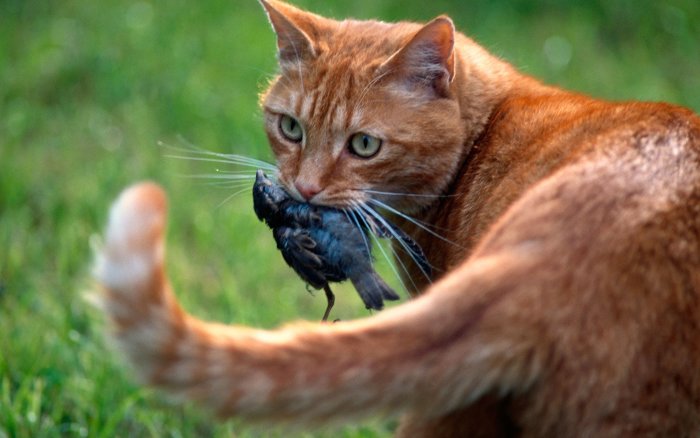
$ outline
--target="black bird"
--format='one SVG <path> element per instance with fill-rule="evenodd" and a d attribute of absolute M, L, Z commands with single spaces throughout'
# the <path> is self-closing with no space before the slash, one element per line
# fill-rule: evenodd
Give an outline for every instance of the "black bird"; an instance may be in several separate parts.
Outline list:
<path fill-rule="evenodd" d="M 258 218 L 271 228 L 278 248 L 289 266 L 307 283 L 317 289 L 324 289 L 328 300 L 328 305 L 323 318 L 325 322 L 334 303 L 334 297 L 328 282 L 340 282 L 349 278 L 367 308 L 379 310 L 383 308 L 384 300 L 396 300 L 400 297 L 385 283 L 372 267 L 372 258 L 368 241 L 370 229 L 361 228 L 350 219 L 349 214 L 339 209 L 314 205 L 295 200 L 280 186 L 274 183 L 258 169 L 253 190 L 254 209 Z M 394 228 L 390 231 L 377 224 L 375 231 L 380 237 L 398 236 L 407 244 L 423 269 L 430 269 L 419 246 L 403 232 Z"/>

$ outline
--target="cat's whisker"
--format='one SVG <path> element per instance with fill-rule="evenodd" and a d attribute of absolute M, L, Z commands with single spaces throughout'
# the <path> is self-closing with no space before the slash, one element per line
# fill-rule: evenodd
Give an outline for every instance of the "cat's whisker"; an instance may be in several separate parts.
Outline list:
<path fill-rule="evenodd" d="M 219 158 L 199 157 L 195 156 L 173 155 L 165 155 L 165 157 L 170 158 L 181 159 L 191 161 L 198 161 L 214 163 L 218 163 L 229 164 L 258 168 L 272 172 L 277 172 L 278 170 L 275 166 L 268 164 L 263 164 L 263 162 L 254 162 L 238 161 L 227 158 Z"/>
<path fill-rule="evenodd" d="M 158 143 L 175 151 L 176 151 L 223 158 L 238 162 L 247 162 L 258 165 L 271 167 L 276 169 L 276 165 L 259 159 L 238 154 L 232 154 L 210 151 L 196 146 L 178 134 L 178 138 L 180 142 L 185 144 L 188 147 L 180 148 L 170 145 L 166 145 L 162 142 Z"/>
<path fill-rule="evenodd" d="M 195 179 L 199 179 L 222 180 L 254 180 L 256 175 L 249 172 L 245 174 L 202 174 L 182 175 L 180 176 Z"/>
<path fill-rule="evenodd" d="M 214 179 L 212 180 L 204 181 L 200 182 L 200 184 L 212 186 L 218 186 L 241 185 L 239 186 L 247 185 L 251 185 L 250 179 Z"/>
<path fill-rule="evenodd" d="M 210 186 L 227 187 L 234 188 L 243 187 L 247 186 L 252 187 L 251 180 L 217 180 L 215 181 L 211 181 L 206 183 L 202 183 Z"/>
<path fill-rule="evenodd" d="M 359 207 L 375 220 L 385 227 L 394 239 L 396 240 L 416 264 L 424 275 L 428 281 L 430 281 L 430 277 L 428 273 L 423 270 L 417 259 L 418 255 L 414 251 L 414 250 L 407 245 L 394 229 L 395 226 L 375 210 L 366 205 L 362 205 Z M 432 265 L 429 265 L 432 269 Z"/>
<path fill-rule="evenodd" d="M 164 156 L 171 158 L 195 161 L 204 161 L 230 164 L 261 168 L 270 171 L 277 172 L 278 170 L 274 164 L 254 158 L 236 154 L 228 154 L 204 150 L 188 143 L 188 147 L 178 147 L 159 141 L 159 145 L 173 152 Z M 186 142 L 184 139 L 180 141 Z"/>
<path fill-rule="evenodd" d="M 231 171 L 227 170 L 215 169 L 215 174 L 220 175 L 253 175 L 253 177 L 256 173 L 257 169 L 254 171 L 249 170 L 249 169 L 238 171 Z M 269 178 L 277 178 L 277 172 L 273 172 L 275 173 L 265 174 Z"/>
<path fill-rule="evenodd" d="M 239 155 L 235 154 L 215 154 L 216 157 L 221 158 L 231 163 L 235 164 L 255 166 L 266 170 L 277 171 L 277 166 L 267 162 L 253 158 Z"/>
<path fill-rule="evenodd" d="M 383 248 L 380 241 L 374 234 L 375 233 L 370 232 L 369 234 L 371 238 L 379 249 L 388 263 L 391 269 L 404 289 L 404 290 L 408 290 L 408 289 L 403 281 L 394 264 L 386 252 Z M 371 227 L 366 218 L 362 212 L 358 210 L 350 210 L 356 213 L 360 220 L 364 223 L 367 228 L 371 230 Z"/>
<path fill-rule="evenodd" d="M 239 68 L 261 73 L 268 79 L 273 79 L 276 75 L 277 74 L 273 71 L 265 70 L 253 65 L 247 65 L 243 64 L 245 65 L 237 65 L 237 68 Z"/>
<path fill-rule="evenodd" d="M 419 289 L 409 271 L 394 249 L 393 245 L 389 245 L 394 259 L 400 266 L 406 277 L 411 283 L 415 291 L 419 290 Z M 395 235 L 392 228 L 384 220 L 384 225 L 389 229 L 392 234 L 394 234 L 394 238 L 401 244 L 403 248 L 422 271 L 421 265 L 417 263 L 413 253 L 403 242 L 399 237 Z M 357 211 L 361 216 L 367 227 L 369 227 L 368 220 L 363 212 L 365 208 L 364 204 L 357 202 Z M 408 290 L 403 282 L 399 275 L 399 280 L 403 284 L 404 289 Z M 424 271 L 423 273 L 430 283 L 430 279 Z"/>
<path fill-rule="evenodd" d="M 360 224 L 357 220 L 352 209 L 348 210 L 349 209 L 342 209 L 342 210 L 348 219 L 350 221 L 354 223 L 354 224 L 358 229 L 360 231 L 368 253 L 371 253 L 371 249 L 364 232 Z"/>
<path fill-rule="evenodd" d="M 247 157 L 235 154 L 216 154 L 217 157 L 221 157 L 228 160 L 233 163 L 242 164 L 250 164 L 258 166 L 267 169 L 276 171 L 278 167 L 274 165 L 261 160 L 250 157 Z"/>
<path fill-rule="evenodd" d="M 213 175 L 242 175 L 246 174 L 251 175 L 255 175 L 256 171 L 253 171 L 249 169 L 241 170 L 226 170 L 218 169 L 219 168 L 215 169 Z"/>
<path fill-rule="evenodd" d="M 378 83 L 381 79 L 385 77 L 390 73 L 394 71 L 394 69 L 387 69 L 381 74 L 371 80 L 363 89 L 360 96 L 357 100 L 357 105 L 358 107 L 364 103 L 363 100 L 374 85 Z"/>
<path fill-rule="evenodd" d="M 414 291 L 418 291 L 420 290 L 416 284 L 407 268 L 397 253 L 393 246 L 394 245 L 389 245 L 389 247 L 392 253 L 394 259 L 400 266 L 402 270 L 411 283 Z"/>
<path fill-rule="evenodd" d="M 248 184 L 246 187 L 235 192 L 227 197 L 214 208 L 218 209 L 222 207 L 222 206 L 230 201 L 235 197 L 245 192 L 247 192 L 252 191 L 252 187 L 248 187 Z"/>
<path fill-rule="evenodd" d="M 369 202 L 374 204 L 393 213 L 402 218 L 410 222 L 432 235 L 449 244 L 462 248 L 462 246 L 451 240 L 437 233 L 419 221 L 413 218 L 382 202 L 375 199 L 370 199 Z"/>
<path fill-rule="evenodd" d="M 250 157 L 234 154 L 228 154 L 204 150 L 193 145 L 180 137 L 181 142 L 185 143 L 188 147 L 176 147 L 160 141 L 160 145 L 172 151 L 174 153 L 165 155 L 165 157 L 190 161 L 198 161 L 247 167 L 255 169 L 264 169 L 273 181 L 278 179 L 279 171 L 275 165 Z M 181 175 L 182 177 L 213 181 L 206 185 L 228 190 L 236 190 L 215 207 L 218 209 L 235 197 L 252 189 L 251 183 L 255 180 L 255 172 L 251 170 L 224 170 L 216 169 L 214 173 Z"/>
<path fill-rule="evenodd" d="M 442 231 L 447 232 L 449 233 L 454 231 L 451 229 L 439 226 L 413 218 L 418 224 L 416 225 L 422 225 L 429 228 L 434 231 L 437 232 Z M 370 201 L 373 201 L 382 202 L 373 198 L 369 198 Z M 445 197 L 450 196 L 459 196 L 457 195 L 444 195 Z M 376 212 L 377 211 L 373 209 L 373 211 L 375 211 Z M 434 196 L 438 196 L 440 195 L 436 195 Z M 390 193 L 392 192 L 387 192 Z"/>
<path fill-rule="evenodd" d="M 218 189 L 230 191 L 231 190 L 237 190 L 241 189 L 248 190 L 252 190 L 252 179 L 248 179 L 234 180 L 216 180 L 207 182 L 203 182 L 199 183 L 203 186 L 212 187 Z"/>
<path fill-rule="evenodd" d="M 449 229 L 439 227 L 430 223 L 414 218 L 410 218 L 414 220 L 417 226 L 421 226 L 421 225 L 430 229 L 436 232 L 439 230 L 450 231 Z M 375 198 L 370 198 L 368 202 L 375 202 L 383 204 L 378 206 L 381 208 L 385 208 L 391 212 L 389 205 Z M 394 209 L 394 213 L 398 215 L 406 214 Z"/>
<path fill-rule="evenodd" d="M 387 229 L 416 265 L 427 280 L 428 282 L 432 283 L 430 275 L 424 270 L 422 264 L 417 260 L 418 255 L 408 246 L 394 230 L 393 225 L 372 208 L 364 204 L 359 204 L 360 209 L 366 212 L 370 215 Z M 428 264 L 432 269 L 433 267 L 429 263 Z"/>
<path fill-rule="evenodd" d="M 455 197 L 455 194 L 449 195 L 444 195 L 422 194 L 403 192 L 394 192 L 380 191 L 365 189 L 361 189 L 362 192 L 373 194 L 392 196 L 420 197 L 431 198 L 442 198 Z"/>

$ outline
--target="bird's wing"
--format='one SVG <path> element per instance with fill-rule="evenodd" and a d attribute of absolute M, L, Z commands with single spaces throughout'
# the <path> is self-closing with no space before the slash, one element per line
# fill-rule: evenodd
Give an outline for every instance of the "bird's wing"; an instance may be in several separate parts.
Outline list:
<path fill-rule="evenodd" d="M 400 228 L 389 222 L 383 224 L 378 221 L 372 221 L 371 231 L 380 238 L 397 238 L 401 241 L 403 246 L 417 265 L 428 277 L 432 277 L 432 267 L 428 261 L 426 256 L 419 244 L 416 242 Z"/>
<path fill-rule="evenodd" d="M 306 282 L 315 288 L 319 289 L 326 285 L 327 281 L 323 272 L 324 264 L 323 260 L 314 250 L 317 246 L 315 241 L 311 238 L 307 230 L 298 228 L 284 227 L 278 227 L 273 233 L 279 249 L 288 265 Z"/>

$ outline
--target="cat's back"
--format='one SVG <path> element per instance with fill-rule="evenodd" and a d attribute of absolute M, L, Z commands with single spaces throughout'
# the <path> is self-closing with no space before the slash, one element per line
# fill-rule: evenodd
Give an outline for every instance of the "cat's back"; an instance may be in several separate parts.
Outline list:
<path fill-rule="evenodd" d="M 493 115 L 485 132 L 472 149 L 472 158 L 459 177 L 454 190 L 458 194 L 449 208 L 458 210 L 461 214 L 452 216 L 444 228 L 456 230 L 455 239 L 461 237 L 462 246 L 469 250 L 474 247 L 491 225 L 518 199 L 534 186 L 569 166 L 586 166 L 593 172 L 609 170 L 619 178 L 628 180 L 641 179 L 641 184 L 652 186 L 680 174 L 695 181 L 698 176 L 698 155 L 700 151 L 700 117 L 685 108 L 663 103 L 625 102 L 611 103 L 564 92 L 534 97 L 514 97 L 503 102 Z M 571 208 L 575 209 L 578 201 L 572 199 Z M 465 254 L 454 254 L 461 258 Z"/>
<path fill-rule="evenodd" d="M 642 434 L 677 436 L 700 427 L 696 413 L 700 406 L 700 379 L 687 365 L 700 361 L 700 270 L 700 118 L 685 109 L 665 104 L 640 103 L 594 104 L 564 107 L 566 111 L 529 109 L 538 123 L 510 139 L 519 162 L 506 171 L 497 169 L 498 158 L 473 178 L 498 179 L 503 171 L 502 181 L 480 200 L 484 210 L 472 212 L 473 218 L 494 224 L 475 245 L 472 256 L 476 258 L 505 251 L 525 251 L 535 264 L 521 280 L 531 284 L 531 292 L 512 298 L 501 320 L 515 320 L 520 313 L 549 335 L 541 339 L 551 355 L 547 367 L 548 383 L 507 408 L 525 429 L 555 436 L 638 436 Z M 489 204 L 501 204 L 501 212 L 488 212 Z M 508 123 L 508 114 L 500 123 Z"/>
<path fill-rule="evenodd" d="M 484 232 L 468 226 L 464 216 L 458 217 L 463 227 L 478 236 L 467 254 L 473 260 L 483 260 L 507 254 L 522 256 L 523 269 L 512 270 L 505 266 L 492 279 L 512 285 L 500 301 L 490 304 L 486 319 L 495 325 L 507 323 L 537 333 L 531 354 L 543 357 L 541 380 L 526 392 L 496 401 L 487 398 L 461 412 L 430 425 L 424 436 L 458 436 L 480 430 L 487 436 L 688 436 L 689 431 L 700 432 L 700 379 L 690 365 L 700 361 L 700 198 L 700 119 L 685 109 L 663 104 L 610 104 L 600 103 L 574 111 L 568 106 L 557 121 L 555 108 L 537 113 L 530 107 L 529 117 L 538 118 L 537 126 L 521 125 L 523 129 L 504 134 L 516 114 L 501 114 L 502 120 L 492 120 L 490 130 L 504 122 L 504 131 L 491 133 L 501 144 L 482 142 L 481 163 L 462 176 L 470 202 L 482 205 L 480 210 L 466 202 L 463 212 L 471 221 L 483 221 Z M 427 424 L 407 421 L 402 436 L 416 436 Z M 481 293 L 464 287 L 465 301 Z M 512 155 L 491 149 L 512 147 Z M 497 424 L 496 433 L 484 427 Z"/>

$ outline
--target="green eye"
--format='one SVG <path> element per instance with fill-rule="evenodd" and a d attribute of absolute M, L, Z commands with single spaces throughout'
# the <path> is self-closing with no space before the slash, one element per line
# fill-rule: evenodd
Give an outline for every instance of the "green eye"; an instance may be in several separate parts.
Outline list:
<path fill-rule="evenodd" d="M 365 158 L 369 158 L 375 155 L 380 149 L 382 142 L 381 140 L 377 138 L 364 133 L 357 133 L 351 137 L 349 145 L 351 151 L 358 156 Z"/>
<path fill-rule="evenodd" d="M 282 115 L 280 118 L 280 129 L 285 138 L 293 142 L 300 142 L 303 137 L 303 131 L 301 126 L 298 121 L 290 116 L 286 115 Z"/>

